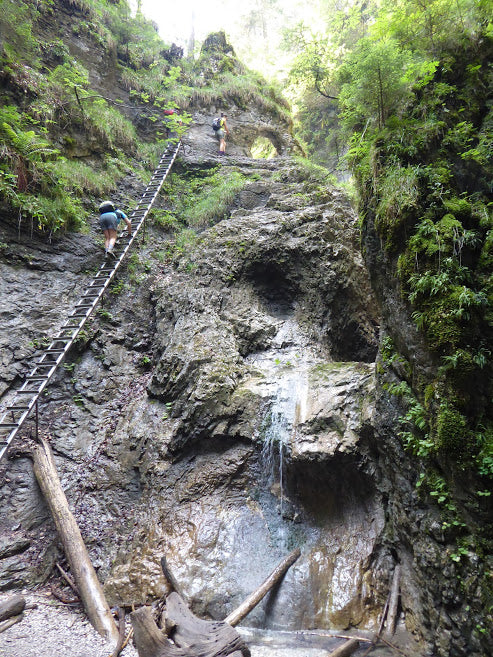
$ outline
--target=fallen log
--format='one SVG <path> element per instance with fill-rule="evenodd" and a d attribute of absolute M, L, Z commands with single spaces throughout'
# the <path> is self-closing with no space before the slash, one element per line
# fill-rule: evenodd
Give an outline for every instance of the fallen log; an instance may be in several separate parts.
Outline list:
<path fill-rule="evenodd" d="M 24 615 L 23 613 L 9 618 L 0 623 L 0 633 L 4 632 L 5 631 L 10 627 L 15 624 L 19 622 L 23 619 Z"/>
<path fill-rule="evenodd" d="M 327 657 L 348 657 L 354 653 L 359 647 L 359 641 L 356 639 L 350 639 L 343 644 L 339 646 L 334 650 L 327 655 Z"/>
<path fill-rule="evenodd" d="M 228 623 L 221 621 L 205 621 L 194 616 L 181 598 L 175 591 L 166 598 L 165 621 L 166 632 L 160 631 L 155 622 L 150 607 L 142 607 L 131 614 L 131 620 L 134 631 L 134 640 L 140 657 L 250 657 L 250 651 L 239 634 Z"/>
<path fill-rule="evenodd" d="M 252 593 L 238 608 L 227 616 L 224 621 L 235 627 L 265 596 L 280 580 L 293 563 L 298 559 L 301 553 L 299 547 L 290 553 L 275 569 L 257 590 Z"/>
<path fill-rule="evenodd" d="M 59 479 L 50 446 L 47 442 L 42 439 L 33 452 L 34 464 L 34 472 L 42 492 L 50 509 L 78 590 L 89 620 L 98 633 L 106 639 L 114 647 L 118 644 L 119 633 L 104 595 L 103 590 L 91 562 L 76 521 L 70 509 Z"/>
<path fill-rule="evenodd" d="M 17 616 L 21 614 L 24 610 L 26 605 L 26 600 L 21 594 L 17 594 L 12 596 L 6 600 L 0 603 L 0 621 L 4 621 L 9 618 L 13 616 Z"/>

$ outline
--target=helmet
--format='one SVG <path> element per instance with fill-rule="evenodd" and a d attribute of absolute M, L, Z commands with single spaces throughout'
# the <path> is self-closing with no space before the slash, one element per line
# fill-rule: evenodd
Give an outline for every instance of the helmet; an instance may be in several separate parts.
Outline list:
<path fill-rule="evenodd" d="M 99 209 L 100 214 L 107 212 L 112 212 L 115 210 L 115 206 L 113 202 L 109 201 L 104 201 L 100 204 Z"/>

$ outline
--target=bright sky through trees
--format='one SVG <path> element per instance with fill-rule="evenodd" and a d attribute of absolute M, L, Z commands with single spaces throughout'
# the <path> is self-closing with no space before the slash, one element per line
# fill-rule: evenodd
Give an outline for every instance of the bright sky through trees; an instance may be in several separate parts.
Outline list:
<path fill-rule="evenodd" d="M 161 37 L 168 43 L 174 42 L 187 50 L 193 32 L 196 45 L 200 45 L 209 33 L 224 30 L 228 39 L 233 46 L 238 56 L 249 66 L 263 73 L 277 77 L 289 55 L 280 52 L 279 45 L 283 28 L 294 24 L 302 20 L 306 23 L 314 25 L 319 18 L 319 0 L 244 0 L 240 3 L 236 0 L 182 0 L 178 3 L 167 0 L 139 0 L 143 14 L 158 25 Z M 129 0 L 135 10 L 138 0 Z"/>
<path fill-rule="evenodd" d="M 157 23 L 162 37 L 167 41 L 171 41 L 186 47 L 194 25 L 196 38 L 200 41 L 210 32 L 222 29 L 228 32 L 228 28 L 235 20 L 234 3 L 223 0 L 180 0 L 180 2 L 173 2 L 169 0 L 142 0 L 142 11 L 144 15 Z"/>

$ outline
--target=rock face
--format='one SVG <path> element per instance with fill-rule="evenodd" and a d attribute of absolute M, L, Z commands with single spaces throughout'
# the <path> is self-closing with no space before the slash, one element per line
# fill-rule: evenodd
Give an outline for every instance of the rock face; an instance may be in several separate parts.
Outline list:
<path fill-rule="evenodd" d="M 317 207 L 301 204 L 292 191 L 300 188 L 298 168 L 284 163 L 285 182 L 272 181 L 272 165 L 263 164 L 262 181 L 247 185 L 238 200 L 257 198 L 257 206 L 235 209 L 229 219 L 204 232 L 199 245 L 154 282 L 158 361 L 148 388 L 162 417 L 155 435 L 140 437 L 138 463 L 145 513 L 151 531 L 139 534 L 120 556 L 105 586 L 110 597 L 121 602 L 158 594 L 164 584 L 159 575 L 159 555 L 165 552 L 198 613 L 222 618 L 261 582 L 282 555 L 296 542 L 304 545 L 304 556 L 288 576 L 277 599 L 254 611 L 248 622 L 273 627 L 339 626 L 373 623 L 370 558 L 383 525 L 383 514 L 373 482 L 358 466 L 358 443 L 371 414 L 373 367 L 368 361 L 375 355 L 375 318 L 366 309 L 371 298 L 359 255 L 351 248 L 355 219 L 341 194 L 331 191 Z M 353 342 L 354 362 L 340 362 Z M 325 298 L 340 306 L 339 313 L 329 314 Z M 149 562 L 154 564 L 152 586 L 148 576 Z M 345 581 L 344 591 L 334 583 Z M 345 311 L 339 298 L 346 297 Z"/>
<path fill-rule="evenodd" d="M 263 94 L 264 90 L 251 88 L 251 92 L 240 98 L 225 91 L 220 97 L 210 101 L 207 94 L 198 87 L 193 91 L 192 104 L 196 109 L 193 114 L 193 122 L 184 141 L 192 148 L 194 153 L 201 152 L 202 156 L 216 154 L 218 150 L 218 141 L 212 128 L 212 120 L 222 112 L 227 113 L 227 123 L 230 131 L 227 152 L 236 156 L 251 156 L 253 147 L 260 138 L 270 143 L 278 156 L 296 153 L 301 154 L 302 150 L 291 135 L 292 122 L 286 102 L 281 96 L 274 98 Z M 233 74 L 239 77 L 246 75 L 246 69 L 236 58 L 233 48 L 227 42 L 224 32 L 218 32 L 210 35 L 203 44 L 200 57 L 196 65 L 201 70 L 204 84 L 217 84 L 216 77 L 222 74 Z"/>
<path fill-rule="evenodd" d="M 125 288 L 95 322 L 88 342 L 48 394 L 42 413 L 48 425 L 64 484 L 112 602 L 136 603 L 161 595 L 165 586 L 158 560 L 165 552 L 196 613 L 222 618 L 256 587 L 294 543 L 303 546 L 303 557 L 288 575 L 280 592 L 255 610 L 248 623 L 279 628 L 374 626 L 379 583 L 373 579 L 372 562 L 385 521 L 378 488 L 361 463 L 361 447 L 370 428 L 373 403 L 373 372 L 378 318 L 356 243 L 355 218 L 342 193 L 334 190 L 311 192 L 306 187 L 307 172 L 289 160 L 258 161 L 232 158 L 230 162 L 252 178 L 235 200 L 230 218 L 203 232 L 195 248 L 165 267 L 155 261 L 152 282 Z M 1 490 L 9 505 L 3 525 L 11 530 L 20 512 L 19 540 L 32 540 L 18 548 L 25 581 L 33 577 L 30 559 L 41 549 L 46 570 L 55 554 L 27 530 L 35 528 L 46 542 L 46 512 L 33 484 L 28 461 L 21 456 L 9 468 L 17 478 Z M 18 582 L 11 573 L 10 556 L 2 560 L 6 588 Z M 182 159 L 182 167 L 210 166 L 203 157 Z M 31 322 L 31 314 L 26 312 L 21 321 Z"/>
<path fill-rule="evenodd" d="M 448 547 L 437 516 L 416 497 L 416 469 L 396 438 L 401 407 L 375 386 L 374 369 L 378 340 L 379 312 L 362 262 L 355 216 L 344 195 L 286 156 L 266 161 L 246 158 L 258 136 L 268 136 L 280 155 L 294 148 L 287 123 L 275 118 L 263 107 L 228 107 L 232 135 L 227 157 L 219 161 L 210 122 L 220 104 L 196 111 L 177 169 L 190 175 L 219 165 L 234 167 L 250 180 L 232 202 L 228 218 L 201 232 L 198 242 L 170 260 L 162 255 L 171 237 L 155 226 L 107 298 L 105 305 L 41 403 L 42 431 L 49 435 L 66 492 L 111 602 L 129 605 L 155 600 L 167 589 L 159 565 L 163 552 L 197 615 L 222 619 L 248 595 L 292 547 L 299 544 L 303 554 L 278 589 L 248 616 L 249 625 L 282 629 L 376 627 L 397 562 L 402 570 L 401 604 L 407 627 L 426 639 L 431 655 L 478 655 L 458 634 L 465 613 L 450 564 L 441 581 L 430 585 Z M 63 306 L 72 307 L 98 260 L 94 226 L 89 236 L 69 237 L 50 245 L 24 239 L 21 245 L 11 229 L 2 225 L 0 260 L 2 271 L 2 402 L 27 369 L 40 335 L 53 333 L 63 321 Z M 0 589 L 9 589 L 48 579 L 60 549 L 30 468 L 28 426 L 7 464 L 1 464 Z"/>

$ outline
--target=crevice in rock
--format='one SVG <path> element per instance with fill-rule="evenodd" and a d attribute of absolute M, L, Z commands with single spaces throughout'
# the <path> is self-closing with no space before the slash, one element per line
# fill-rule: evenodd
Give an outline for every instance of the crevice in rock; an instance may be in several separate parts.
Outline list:
<path fill-rule="evenodd" d="M 362 516 L 368 516 L 368 521 L 371 522 L 371 511 L 377 497 L 377 491 L 371 479 L 359 469 L 358 464 L 352 456 L 341 455 L 328 462 L 302 462 L 294 463 L 288 461 L 286 469 L 286 482 L 288 493 L 292 491 L 293 497 L 303 510 L 318 522 L 326 522 L 335 519 L 343 522 L 347 520 L 353 509 L 360 511 Z"/>
<path fill-rule="evenodd" d="M 284 269 L 276 262 L 271 262 L 267 257 L 265 260 L 253 262 L 249 267 L 245 275 L 245 277 L 251 281 L 255 290 L 259 297 L 264 303 L 266 311 L 274 316 L 284 317 L 293 313 L 297 296 L 299 292 L 298 286 L 289 279 L 289 273 L 286 268 Z"/>

